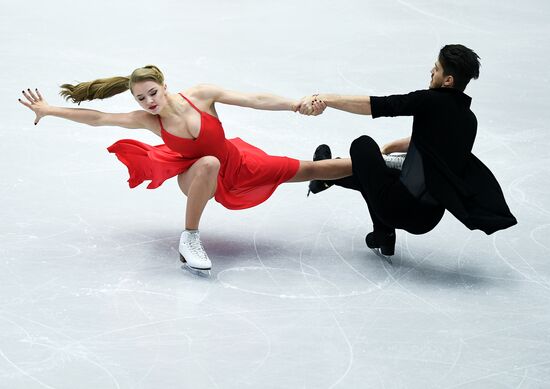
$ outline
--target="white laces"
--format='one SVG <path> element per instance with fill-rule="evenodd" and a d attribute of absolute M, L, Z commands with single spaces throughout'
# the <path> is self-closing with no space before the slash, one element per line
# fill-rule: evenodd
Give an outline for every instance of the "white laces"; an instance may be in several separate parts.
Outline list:
<path fill-rule="evenodd" d="M 383 157 L 385 162 L 388 167 L 397 169 L 401 170 L 406 156 L 406 154 L 398 154 L 396 155 L 384 155 Z"/>
<path fill-rule="evenodd" d="M 196 254 L 204 261 L 208 261 L 208 258 L 205 251 L 199 236 L 198 233 L 190 233 L 189 239 L 187 243 L 192 251 Z"/>

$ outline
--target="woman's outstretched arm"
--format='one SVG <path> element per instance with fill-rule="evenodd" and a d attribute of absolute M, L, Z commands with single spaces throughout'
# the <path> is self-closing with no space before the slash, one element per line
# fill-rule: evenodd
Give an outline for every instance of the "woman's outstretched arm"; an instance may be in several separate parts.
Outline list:
<path fill-rule="evenodd" d="M 290 99 L 271 94 L 263 93 L 246 93 L 227 90 L 214 85 L 204 85 L 195 86 L 197 95 L 206 100 L 211 100 L 213 103 L 217 102 L 225 104 L 233 105 L 263 110 L 282 111 L 282 110 L 297 111 L 299 104 L 298 100 Z"/>
<path fill-rule="evenodd" d="M 152 115 L 144 111 L 137 111 L 126 113 L 107 113 L 95 110 L 88 109 L 59 107 L 49 105 L 37 89 L 33 91 L 29 89 L 22 92 L 26 100 L 18 99 L 21 104 L 27 107 L 35 113 L 36 117 L 34 122 L 35 126 L 44 116 L 53 116 L 93 126 L 115 126 L 134 129 L 143 128 L 154 130 L 152 125 L 151 127 Z"/>

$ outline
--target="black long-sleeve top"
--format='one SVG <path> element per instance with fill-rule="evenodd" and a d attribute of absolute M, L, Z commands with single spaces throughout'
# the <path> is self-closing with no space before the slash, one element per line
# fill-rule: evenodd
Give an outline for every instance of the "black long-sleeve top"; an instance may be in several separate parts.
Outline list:
<path fill-rule="evenodd" d="M 491 171 L 471 152 L 477 132 L 477 120 L 470 108 L 471 98 L 459 90 L 452 88 L 436 88 L 427 90 L 421 90 L 402 95 L 396 95 L 381 97 L 371 96 L 371 110 L 373 118 L 384 116 L 413 116 L 413 123 L 411 141 L 420 152 L 423 164 L 426 189 L 435 199 L 470 229 L 479 229 L 488 234 L 507 228 L 517 223 L 506 204 L 501 188 Z"/>

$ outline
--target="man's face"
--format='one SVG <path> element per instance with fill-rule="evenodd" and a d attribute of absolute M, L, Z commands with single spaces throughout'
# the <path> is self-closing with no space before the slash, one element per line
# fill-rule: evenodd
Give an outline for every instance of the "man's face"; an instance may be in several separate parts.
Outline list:
<path fill-rule="evenodd" d="M 440 63 L 437 59 L 431 71 L 431 79 L 429 87 L 430 89 L 444 87 L 445 77 L 443 74 L 443 68 Z"/>

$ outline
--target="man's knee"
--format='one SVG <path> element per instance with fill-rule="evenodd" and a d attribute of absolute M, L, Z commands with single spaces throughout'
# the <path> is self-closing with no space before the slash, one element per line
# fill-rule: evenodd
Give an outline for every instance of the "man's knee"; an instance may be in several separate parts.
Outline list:
<path fill-rule="evenodd" d="M 350 149 L 350 154 L 352 161 L 354 174 L 358 174 L 361 175 L 367 168 L 369 169 L 373 166 L 371 166 L 376 159 L 375 153 L 381 154 L 379 148 L 376 142 L 369 136 L 363 135 L 352 142 Z"/>
<path fill-rule="evenodd" d="M 361 159 L 370 153 L 374 150 L 379 152 L 378 146 L 374 140 L 369 136 L 363 135 L 353 141 L 350 148 L 350 155 L 352 159 Z"/>

